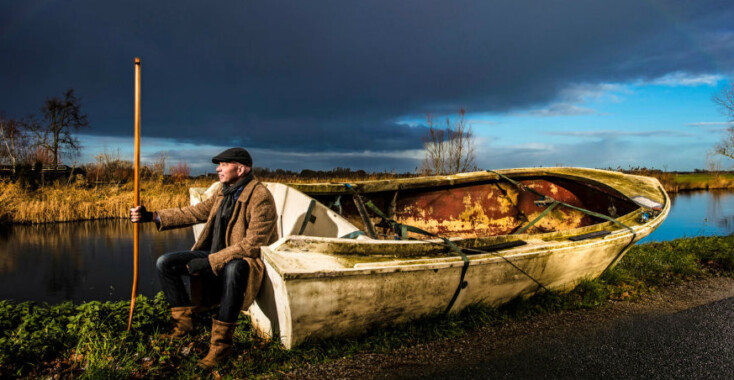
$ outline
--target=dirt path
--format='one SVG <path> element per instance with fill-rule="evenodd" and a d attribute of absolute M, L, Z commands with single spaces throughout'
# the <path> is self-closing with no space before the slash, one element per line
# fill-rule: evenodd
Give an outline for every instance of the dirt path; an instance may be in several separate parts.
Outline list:
<path fill-rule="evenodd" d="M 724 299 L 734 297 L 734 279 L 725 277 L 696 280 L 663 289 L 654 294 L 644 296 L 636 302 L 624 302 L 610 301 L 607 306 L 592 310 L 582 310 L 537 316 L 529 319 L 481 329 L 457 338 L 443 340 L 396 350 L 388 354 L 363 354 L 350 358 L 340 359 L 330 363 L 311 366 L 286 374 L 285 378 L 302 379 L 390 379 L 434 377 L 449 373 L 455 368 L 462 368 L 499 357 L 510 357 L 536 344 L 560 341 L 571 335 L 578 336 L 613 327 L 636 320 L 671 314 Z"/>

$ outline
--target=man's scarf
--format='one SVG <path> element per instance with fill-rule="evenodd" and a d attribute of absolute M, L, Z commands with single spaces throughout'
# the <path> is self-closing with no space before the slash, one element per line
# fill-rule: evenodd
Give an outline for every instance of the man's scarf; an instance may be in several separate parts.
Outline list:
<path fill-rule="evenodd" d="M 223 198 L 215 217 L 210 253 L 217 252 L 225 248 L 226 238 L 226 228 L 232 215 L 236 201 L 234 196 L 238 189 L 248 184 L 254 178 L 251 171 L 248 175 L 241 179 L 233 185 L 223 184 L 222 192 L 223 194 Z"/>

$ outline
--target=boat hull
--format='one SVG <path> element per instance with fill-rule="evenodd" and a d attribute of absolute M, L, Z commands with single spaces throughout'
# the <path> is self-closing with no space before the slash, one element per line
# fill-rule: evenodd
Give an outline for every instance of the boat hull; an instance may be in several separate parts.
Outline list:
<path fill-rule="evenodd" d="M 592 200 L 586 193 L 602 194 L 593 200 L 609 199 L 617 204 L 622 216 L 615 216 L 613 221 L 589 214 L 595 221 L 556 231 L 512 234 L 467 238 L 463 232 L 452 239 L 463 247 L 480 247 L 488 243 L 522 240 L 523 245 L 491 252 L 481 251 L 469 255 L 465 274 L 462 279 L 465 262 L 460 256 L 449 251 L 442 240 L 382 240 L 356 236 L 354 232 L 362 229 L 320 203 L 309 212 L 312 199 L 303 192 L 320 199 L 344 195 L 344 185 L 328 184 L 298 185 L 267 184 L 278 204 L 280 240 L 260 249 L 267 273 L 260 292 L 248 311 L 255 331 L 264 337 L 279 339 L 287 349 L 309 340 L 360 334 L 371 328 L 404 322 L 430 314 L 459 311 L 473 304 L 500 305 L 518 297 L 531 295 L 543 288 L 558 291 L 570 290 L 583 280 L 595 278 L 617 263 L 635 242 L 647 236 L 663 222 L 670 209 L 669 199 L 655 179 L 593 169 L 573 168 L 507 169 L 503 175 L 542 184 L 537 189 L 551 191 L 571 203 Z M 420 203 L 422 190 L 431 196 L 439 189 L 453 196 L 462 191 L 475 197 L 479 190 L 488 199 L 496 199 L 498 195 L 476 187 L 506 185 L 506 180 L 499 175 L 486 172 L 375 183 L 369 182 L 354 185 L 361 193 L 374 198 L 385 196 L 387 207 L 400 191 L 404 202 Z M 553 190 L 560 180 L 565 182 L 572 191 L 567 194 Z M 528 217 L 525 223 L 535 217 L 532 198 L 524 212 Z M 487 214 L 507 215 L 507 211 L 495 210 L 491 204 L 483 207 Z M 642 206 L 632 199 L 638 196 L 656 207 Z M 192 204 L 207 194 L 192 191 Z M 521 198 L 514 197 L 515 206 L 522 211 L 524 206 Z M 399 198 L 394 204 L 395 215 L 399 216 L 401 211 Z M 603 234 L 577 240 L 579 236 L 599 232 Z M 595 213 L 604 212 L 606 207 L 596 204 Z M 560 223 L 568 212 L 555 215 Z M 209 195 L 217 191 L 209 188 Z"/>
<path fill-rule="evenodd" d="M 269 262 L 278 260 L 266 246 L 262 252 L 269 274 L 260 295 L 249 311 L 255 328 L 264 337 L 278 336 L 285 347 L 290 348 L 306 340 L 356 335 L 376 326 L 394 324 L 445 311 L 459 284 L 463 262 L 460 258 L 428 260 L 424 263 L 387 265 L 365 269 L 357 268 L 349 271 L 323 272 L 315 276 L 281 276 Z M 529 249 L 503 258 L 487 255 L 472 257 L 464 279 L 466 286 L 462 288 L 450 311 L 459 311 L 472 304 L 500 305 L 520 296 L 528 296 L 541 289 L 538 283 L 550 290 L 562 291 L 572 289 L 582 280 L 596 278 L 621 258 L 632 245 L 632 232 L 621 232 L 605 239 Z M 644 238 L 658 226 L 656 222 L 636 231 L 634 241 Z"/>

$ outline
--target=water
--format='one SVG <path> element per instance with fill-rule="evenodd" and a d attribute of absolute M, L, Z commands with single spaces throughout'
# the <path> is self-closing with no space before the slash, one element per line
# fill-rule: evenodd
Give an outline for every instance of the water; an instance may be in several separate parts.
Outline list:
<path fill-rule="evenodd" d="M 688 192 L 676 194 L 671 194 L 671 210 L 669 215 L 660 227 L 640 242 L 665 241 L 683 237 L 726 235 L 734 233 L 734 192 L 723 190 Z"/>
<path fill-rule="evenodd" d="M 125 300 L 131 297 L 133 273 L 133 225 L 125 220 L 105 220 L 84 222 L 0 227 L 0 299 L 43 301 L 51 303 L 59 303 L 65 300 L 71 300 L 77 303 L 92 300 Z M 155 262 L 158 256 L 166 252 L 190 249 L 194 240 L 191 228 L 158 232 L 153 223 L 141 224 L 140 239 L 139 274 L 138 293 L 150 297 L 155 295 L 160 289 L 155 269 Z"/>
<path fill-rule="evenodd" d="M 130 296 L 133 273 L 132 224 L 124 220 L 101 221 L 53 224 L 36 226 L 10 226 L 0 227 L 0 299 L 29 300 L 57 303 L 67 300 L 78 302 L 94 300 L 127 300 Z M 675 194 L 671 196 L 672 208 L 667 220 L 643 242 L 671 240 L 676 238 L 706 235 L 726 235 L 734 232 L 734 192 L 724 191 L 712 191 Z M 190 228 L 161 232 L 156 231 L 153 223 L 141 225 L 139 293 L 150 297 L 156 294 L 160 289 L 155 271 L 155 261 L 162 253 L 189 249 L 193 243 L 193 234 Z"/>

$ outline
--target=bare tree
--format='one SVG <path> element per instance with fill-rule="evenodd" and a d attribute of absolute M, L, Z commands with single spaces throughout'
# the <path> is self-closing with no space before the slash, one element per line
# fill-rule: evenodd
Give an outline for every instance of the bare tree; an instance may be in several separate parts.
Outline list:
<path fill-rule="evenodd" d="M 465 118 L 466 111 L 463 107 L 456 118 L 452 121 L 450 117 L 446 117 L 444 130 L 435 126 L 433 116 L 428 114 L 426 119 L 429 130 L 424 140 L 425 156 L 422 166 L 423 173 L 438 175 L 465 172 L 476 168 L 475 164 L 474 135 Z"/>
<path fill-rule="evenodd" d="M 721 140 L 714 148 L 714 152 L 734 160 L 734 127 L 730 126 L 725 130 L 723 138 Z"/>
<path fill-rule="evenodd" d="M 427 135 L 424 139 L 425 157 L 422 166 L 422 172 L 438 175 L 444 174 L 445 156 L 445 141 L 446 131 L 437 127 L 434 123 L 433 115 L 429 114 L 426 115 L 426 119 L 429 130 Z"/>
<path fill-rule="evenodd" d="M 25 124 L 21 121 L 10 118 L 10 119 L 0 116 L 0 140 L 3 144 L 0 148 L 0 161 L 11 162 L 13 176 L 15 175 L 17 166 L 28 153 L 28 137 L 25 128 Z"/>
<path fill-rule="evenodd" d="M 63 100 L 56 97 L 48 99 L 41 108 L 43 118 L 41 123 L 32 123 L 30 128 L 35 134 L 37 139 L 36 143 L 47 150 L 52 154 L 54 168 L 59 164 L 59 156 L 64 152 L 71 155 L 77 154 L 81 147 L 78 140 L 72 133 L 80 129 L 88 126 L 87 116 L 81 112 L 81 100 L 74 95 L 74 90 L 70 89 L 65 94 Z"/>
<path fill-rule="evenodd" d="M 713 101 L 718 105 L 723 113 L 728 117 L 730 124 L 721 140 L 714 148 L 714 152 L 729 158 L 734 159 L 734 125 L 731 125 L 734 121 L 734 81 L 730 81 L 728 88 L 724 89 L 713 97 Z"/>
<path fill-rule="evenodd" d="M 174 183 L 179 183 L 190 177 L 191 169 L 185 161 L 179 161 L 177 164 L 169 168 L 170 175 Z"/>
<path fill-rule="evenodd" d="M 709 172 L 713 173 L 715 178 L 718 178 L 722 169 L 722 165 L 721 158 L 714 152 L 707 152 L 706 163 L 706 168 Z"/>
<path fill-rule="evenodd" d="M 150 178 L 152 178 L 161 181 L 163 180 L 166 169 L 166 163 L 168 155 L 167 151 L 161 151 L 157 159 L 156 159 L 149 165 L 145 166 L 149 168 Z"/>
<path fill-rule="evenodd" d="M 466 110 L 461 107 L 457 118 L 452 124 L 450 119 L 446 117 L 447 130 L 449 134 L 448 139 L 447 166 L 447 174 L 466 172 L 475 168 L 474 137 L 472 133 L 471 126 L 467 125 L 465 117 Z"/>

